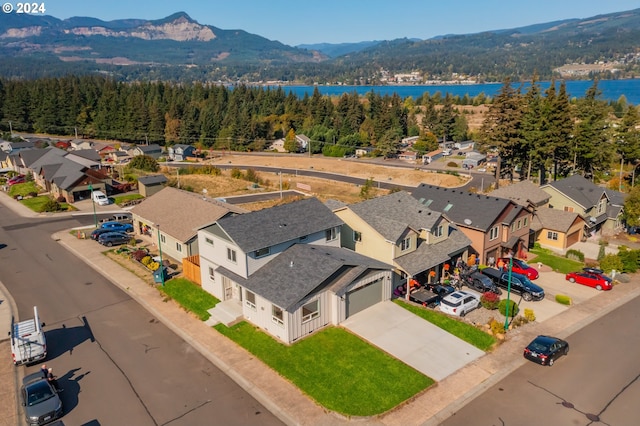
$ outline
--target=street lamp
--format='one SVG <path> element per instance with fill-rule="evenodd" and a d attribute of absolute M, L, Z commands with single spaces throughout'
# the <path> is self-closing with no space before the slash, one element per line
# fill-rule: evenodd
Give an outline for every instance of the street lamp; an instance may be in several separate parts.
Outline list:
<path fill-rule="evenodd" d="M 161 246 L 160 225 L 156 224 L 158 240 L 159 255 L 160 261 L 160 265 L 159 267 L 160 271 L 161 283 L 164 288 L 165 283 L 164 270 L 164 266 L 163 262 Z"/>
<path fill-rule="evenodd" d="M 93 187 L 91 183 L 89 183 L 88 188 L 90 190 L 91 194 L 91 200 L 93 207 L 94 225 L 96 228 L 98 227 L 97 220 L 95 203 L 93 195 Z"/>
<path fill-rule="evenodd" d="M 507 256 L 509 259 L 508 277 L 507 298 L 506 308 L 505 315 L 506 316 L 505 320 L 504 329 L 506 333 L 509 323 L 510 296 L 511 288 L 512 277 L 513 261 L 513 253 L 509 252 Z"/>

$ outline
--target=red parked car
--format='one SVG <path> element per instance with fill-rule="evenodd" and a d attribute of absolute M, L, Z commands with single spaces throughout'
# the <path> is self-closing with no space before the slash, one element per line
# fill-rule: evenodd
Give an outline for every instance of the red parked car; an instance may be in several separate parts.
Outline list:
<path fill-rule="evenodd" d="M 534 268 L 530 266 L 523 260 L 515 258 L 511 259 L 507 258 L 500 258 L 498 261 L 498 265 L 504 264 L 503 269 L 508 271 L 510 260 L 513 262 L 512 271 L 513 272 L 524 275 L 531 280 L 536 280 L 539 276 L 539 272 Z"/>
<path fill-rule="evenodd" d="M 594 268 L 583 268 L 583 270 L 578 272 L 571 272 L 566 275 L 566 280 L 571 282 L 580 284 L 595 288 L 598 290 L 612 290 L 612 279 L 604 274 L 602 270 Z"/>
<path fill-rule="evenodd" d="M 10 186 L 14 185 L 15 184 L 25 183 L 26 181 L 26 179 L 24 175 L 17 175 L 7 180 L 7 185 Z"/>

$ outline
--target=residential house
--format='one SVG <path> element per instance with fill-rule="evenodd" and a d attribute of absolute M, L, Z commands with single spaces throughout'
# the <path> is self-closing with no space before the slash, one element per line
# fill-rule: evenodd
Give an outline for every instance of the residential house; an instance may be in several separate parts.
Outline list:
<path fill-rule="evenodd" d="M 413 197 L 429 209 L 445 214 L 472 242 L 471 247 L 479 262 L 491 264 L 500 257 L 512 253 L 521 258 L 526 257 L 526 251 L 533 243 L 533 236 L 529 234 L 532 215 L 531 211 L 527 208 L 507 199 L 472 193 L 455 189 L 447 188 L 424 184 L 420 184 L 412 193 Z"/>
<path fill-rule="evenodd" d="M 341 237 L 342 246 L 364 255 L 395 266 L 394 288 L 412 278 L 423 284 L 443 276 L 447 264 L 451 266 L 456 264 L 457 259 L 467 260 L 468 251 L 471 241 L 462 232 L 457 229 L 445 215 L 427 208 L 407 192 L 402 191 L 350 205 L 335 205 L 331 208 L 337 216 L 344 221 Z"/>
<path fill-rule="evenodd" d="M 560 210 L 578 213 L 585 221 L 585 236 L 596 238 L 601 235 L 610 235 L 623 229 L 623 210 L 624 194 L 617 191 L 608 190 L 597 185 L 580 175 L 573 175 L 540 187 L 550 196 L 549 207 Z"/>
<path fill-rule="evenodd" d="M 70 142 L 71 148 L 73 150 L 77 150 L 92 149 L 97 151 L 95 147 L 95 142 L 90 140 L 79 139 L 75 139 Z"/>
<path fill-rule="evenodd" d="M 441 158 L 445 155 L 442 149 L 438 149 L 433 151 L 432 151 L 423 155 L 422 158 L 423 164 L 428 164 Z"/>
<path fill-rule="evenodd" d="M 372 147 L 359 147 L 355 149 L 355 154 L 357 158 L 370 155 L 374 150 Z"/>
<path fill-rule="evenodd" d="M 285 343 L 290 343 L 330 324 L 338 324 L 348 317 L 378 302 L 391 299 L 391 266 L 340 247 L 340 228 L 343 222 L 316 198 L 310 198 L 254 212 L 223 218 L 199 231 L 201 277 L 202 287 L 222 301 L 215 309 L 235 307 L 239 315 Z"/>
<path fill-rule="evenodd" d="M 539 186 L 528 180 L 524 180 L 513 184 L 501 186 L 497 189 L 491 191 L 490 195 L 501 198 L 507 198 L 522 206 L 532 209 L 538 209 L 548 207 L 550 195 L 539 187 Z"/>
<path fill-rule="evenodd" d="M 475 144 L 475 142 L 470 140 L 466 140 L 468 141 L 456 142 L 454 144 L 454 149 L 463 150 L 469 150 L 474 148 Z"/>
<path fill-rule="evenodd" d="M 0 143 L 0 150 L 8 154 L 14 154 L 22 150 L 31 149 L 35 148 L 35 144 L 29 141 L 17 142 L 13 142 L 1 140 Z"/>
<path fill-rule="evenodd" d="M 414 163 L 417 161 L 417 156 L 418 156 L 417 152 L 413 151 L 403 151 L 398 154 L 397 158 L 401 160 L 409 162 Z"/>
<path fill-rule="evenodd" d="M 288 151 L 284 148 L 284 144 L 285 140 L 283 139 L 279 139 L 274 141 L 273 141 L 269 147 L 268 146 L 267 151 L 274 151 L 284 153 Z"/>
<path fill-rule="evenodd" d="M 478 152 L 473 151 L 466 153 L 465 158 L 462 162 L 462 167 L 466 169 L 472 169 L 478 167 L 486 161 L 486 156 Z"/>
<path fill-rule="evenodd" d="M 247 212 L 244 209 L 190 192 L 170 187 L 165 187 L 160 191 L 132 208 L 134 232 L 138 235 L 146 235 L 151 237 L 154 242 L 158 240 L 163 254 L 178 261 L 182 261 L 183 258 L 198 254 L 198 230 L 208 226 L 224 217 Z"/>
<path fill-rule="evenodd" d="M 144 197 L 149 197 L 161 191 L 165 186 L 168 181 L 167 176 L 160 174 L 158 175 L 142 176 L 138 178 L 138 189 L 140 194 Z"/>
<path fill-rule="evenodd" d="M 81 150 L 77 150 L 71 151 L 67 153 L 66 158 L 88 167 L 88 168 L 99 169 L 101 168 L 101 158 L 97 151 L 90 149 L 85 149 Z"/>
<path fill-rule="evenodd" d="M 543 247 L 553 249 L 564 253 L 574 244 L 583 240 L 584 235 L 585 221 L 578 213 L 543 207 L 535 210 L 531 224 L 531 228 L 535 235 L 535 240 Z"/>
<path fill-rule="evenodd" d="M 296 134 L 296 136 L 295 137 L 298 145 L 302 151 L 308 151 L 308 149 L 310 142 L 310 138 L 303 134 Z"/>
<path fill-rule="evenodd" d="M 156 144 L 152 144 L 148 145 L 138 145 L 133 148 L 129 151 L 129 155 L 133 157 L 141 155 L 145 155 L 153 158 L 157 160 L 162 154 L 162 149 L 160 145 Z"/>
<path fill-rule="evenodd" d="M 194 157 L 196 149 L 194 146 L 185 144 L 178 144 L 167 147 L 167 152 L 168 158 L 173 161 L 185 161 L 189 157 Z"/>
<path fill-rule="evenodd" d="M 106 160 L 111 163 L 116 165 L 121 164 L 123 164 L 127 162 L 131 159 L 131 157 L 128 152 L 127 152 L 123 150 L 118 150 L 111 152 L 107 155 Z"/>

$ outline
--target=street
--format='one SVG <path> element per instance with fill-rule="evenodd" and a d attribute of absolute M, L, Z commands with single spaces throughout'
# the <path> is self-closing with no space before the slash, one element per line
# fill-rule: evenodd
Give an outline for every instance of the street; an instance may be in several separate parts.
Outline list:
<path fill-rule="evenodd" d="M 640 366 L 637 361 L 640 348 L 640 335 L 637 331 L 640 308 L 640 298 L 636 298 L 565 339 L 570 343 L 570 353 L 555 363 L 553 367 L 545 367 L 529 362 L 486 391 L 441 424 L 448 426 L 463 425 L 516 425 L 521 426 L 546 424 L 551 425 L 593 425 L 600 424 L 622 426 L 637 425 L 640 421 L 640 407 L 637 403 L 640 398 Z"/>
<path fill-rule="evenodd" d="M 93 217 L 22 218 L 0 205 L 0 278 L 15 300 L 20 318 L 28 318 L 35 304 L 44 323 L 48 346 L 47 366 L 53 368 L 64 391 L 61 395 L 65 409 L 64 423 L 71 425 L 120 425 L 124 424 L 147 425 L 187 425 L 210 424 L 213 418 L 218 424 L 282 424 L 279 420 L 186 342 L 162 324 L 129 296 L 83 262 L 62 248 L 50 235 L 55 231 L 93 223 Z M 18 368 L 25 374 L 38 371 L 39 365 Z"/>

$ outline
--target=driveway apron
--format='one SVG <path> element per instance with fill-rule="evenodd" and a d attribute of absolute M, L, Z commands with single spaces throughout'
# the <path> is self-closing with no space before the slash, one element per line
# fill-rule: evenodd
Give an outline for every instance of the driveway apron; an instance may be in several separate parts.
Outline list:
<path fill-rule="evenodd" d="M 436 326 L 389 301 L 377 304 L 360 312 L 340 324 L 362 338 L 424 374 L 438 381 L 443 379 L 469 363 L 483 356 L 484 352 L 452 335 Z"/>

